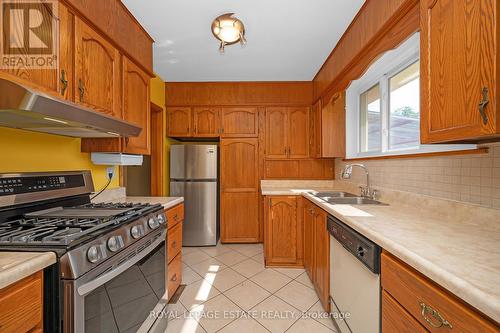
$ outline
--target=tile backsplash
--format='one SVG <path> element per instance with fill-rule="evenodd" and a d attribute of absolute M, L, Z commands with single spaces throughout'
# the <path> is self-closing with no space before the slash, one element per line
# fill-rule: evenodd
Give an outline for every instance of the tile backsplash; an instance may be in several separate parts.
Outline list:
<path fill-rule="evenodd" d="M 369 160 L 354 162 L 364 164 L 369 170 L 371 184 L 375 187 L 382 187 L 471 203 L 493 208 L 500 209 L 500 143 L 481 145 L 489 148 L 488 154 L 446 156 L 397 159 Z M 365 184 L 365 176 L 362 170 L 355 168 L 349 181 L 358 184 Z M 340 179 L 340 172 L 347 163 L 337 158 L 336 165 L 336 178 Z"/>

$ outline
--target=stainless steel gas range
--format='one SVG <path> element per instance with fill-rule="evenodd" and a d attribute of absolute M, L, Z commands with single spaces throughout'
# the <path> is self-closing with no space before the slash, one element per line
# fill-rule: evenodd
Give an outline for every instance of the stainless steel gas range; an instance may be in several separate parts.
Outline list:
<path fill-rule="evenodd" d="M 166 278 L 166 219 L 162 205 L 119 203 L 109 203 L 95 204 L 90 202 L 90 194 L 94 189 L 90 173 L 86 171 L 73 172 L 0 174 L 0 251 L 52 251 L 57 254 L 58 262 L 44 271 L 44 327 L 47 332 L 97 333 L 126 332 L 146 332 L 159 323 L 149 313 L 161 311 L 167 303 Z"/>

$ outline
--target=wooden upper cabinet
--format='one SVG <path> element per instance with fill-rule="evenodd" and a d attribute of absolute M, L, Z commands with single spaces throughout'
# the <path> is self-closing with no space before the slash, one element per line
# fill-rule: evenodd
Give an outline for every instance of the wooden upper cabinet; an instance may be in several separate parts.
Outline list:
<path fill-rule="evenodd" d="M 220 122 L 220 109 L 211 107 L 194 107 L 193 110 L 193 136 L 198 137 L 218 137 L 221 129 Z"/>
<path fill-rule="evenodd" d="M 111 116 L 122 118 L 121 101 L 121 91 L 122 87 L 121 78 L 121 56 L 118 50 L 113 47 L 107 40 L 86 24 L 83 20 L 76 18 L 75 27 L 75 91 L 76 101 L 81 104 Z"/>
<path fill-rule="evenodd" d="M 297 233 L 297 197 L 269 196 L 267 205 L 269 205 L 265 228 L 265 257 L 266 265 L 279 264 L 295 264 L 297 260 L 297 247 L 299 235 Z"/>
<path fill-rule="evenodd" d="M 309 107 L 270 107 L 266 109 L 266 158 L 309 158 L 310 132 Z"/>
<path fill-rule="evenodd" d="M 228 139 L 222 138 L 220 145 L 220 163 L 221 185 L 221 241 L 230 243 L 247 242 L 258 242 L 260 237 L 259 216 L 259 185 L 258 162 L 259 151 L 257 138 L 236 138 Z"/>
<path fill-rule="evenodd" d="M 272 107 L 266 109 L 266 147 L 266 157 L 271 158 L 286 158 L 288 154 L 288 124 L 287 122 L 288 116 L 286 107 Z"/>
<path fill-rule="evenodd" d="M 309 107 L 291 107 L 288 112 L 288 144 L 289 158 L 309 158 L 309 144 L 310 146 L 309 127 L 310 111 Z"/>
<path fill-rule="evenodd" d="M 345 157 L 345 91 L 331 95 L 333 96 L 327 101 L 318 101 L 313 107 L 313 121 L 315 122 L 314 145 L 316 148 L 316 157 L 330 158 L 341 157 Z"/>
<path fill-rule="evenodd" d="M 167 107 L 167 135 L 171 137 L 192 137 L 192 124 L 191 126 L 192 118 L 192 111 L 190 107 Z"/>
<path fill-rule="evenodd" d="M 0 76 L 38 90 L 60 97 L 71 99 L 72 70 L 73 56 L 73 30 L 74 16 L 69 11 L 67 7 L 61 3 L 58 3 L 58 13 L 59 35 L 53 38 L 59 38 L 59 57 L 55 61 L 53 68 L 41 69 L 36 69 L 29 66 L 20 66 L 10 69 L 4 68 L 0 68 Z M 42 31 L 50 25 L 42 25 L 40 34 L 45 34 L 52 33 Z M 19 49 L 22 55 L 29 53 L 26 47 Z M 22 30 L 23 27 L 16 27 Z M 24 6 L 21 1 L 20 6 Z"/>
<path fill-rule="evenodd" d="M 137 137 L 124 138 L 125 144 L 124 151 L 128 153 L 149 155 L 151 147 L 150 119 L 151 115 L 150 110 L 150 77 L 145 73 L 136 65 L 124 56 L 123 67 L 123 92 L 124 100 L 123 119 L 142 128 L 141 134 Z"/>
<path fill-rule="evenodd" d="M 420 74 L 421 78 L 421 143 L 431 143 L 483 139 L 494 136 L 500 132 L 500 126 L 497 121 L 498 111 L 497 99 L 500 90 L 497 80 L 499 60 L 498 54 L 499 32 L 497 25 L 498 9 L 498 2 L 494 0 L 468 1 L 426 0 L 420 2 L 421 32 Z M 489 101 L 484 107 L 484 117 L 482 116 L 480 103 L 484 100 Z"/>
<path fill-rule="evenodd" d="M 258 137 L 258 109 L 253 107 L 235 107 L 233 108 L 223 108 L 221 114 L 222 131 L 221 136 L 224 137 Z"/>

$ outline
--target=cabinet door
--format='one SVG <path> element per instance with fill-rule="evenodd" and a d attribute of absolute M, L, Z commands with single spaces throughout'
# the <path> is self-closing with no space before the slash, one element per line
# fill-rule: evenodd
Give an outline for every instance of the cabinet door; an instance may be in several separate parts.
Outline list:
<path fill-rule="evenodd" d="M 168 107 L 167 110 L 167 136 L 174 137 L 188 137 L 192 136 L 191 127 L 191 107 Z"/>
<path fill-rule="evenodd" d="M 420 1 L 421 17 L 421 57 L 420 62 L 421 88 L 421 143 L 431 143 L 478 138 L 496 133 L 496 96 L 498 88 L 495 84 L 495 65 L 498 60 L 496 45 L 496 9 L 494 0 L 468 1 L 434 0 Z M 481 117 L 479 106 L 484 88 L 488 89 L 487 95 L 489 103 L 485 108 L 486 121 Z"/>
<path fill-rule="evenodd" d="M 327 230 L 327 217 L 324 211 L 315 207 L 314 226 L 314 265 L 315 269 L 314 276 L 314 283 L 316 290 L 324 309 L 329 312 L 329 238 L 329 234 Z"/>
<path fill-rule="evenodd" d="M 340 157 L 345 157 L 345 92 L 339 92 L 331 97 L 328 102 L 325 102 L 321 109 L 319 118 L 321 128 L 320 133 L 321 157 L 327 158 Z"/>
<path fill-rule="evenodd" d="M 268 211 L 265 229 L 265 254 L 266 264 L 295 264 L 297 260 L 297 243 L 298 239 L 297 232 L 297 197 L 285 197 L 273 196 L 268 198 Z"/>
<path fill-rule="evenodd" d="M 122 118 L 121 101 L 121 91 L 122 87 L 121 76 L 121 64 L 120 53 L 109 42 L 88 26 L 82 20 L 77 18 L 75 24 L 75 83 L 76 101 L 83 105 L 117 118 Z"/>
<path fill-rule="evenodd" d="M 151 147 L 150 120 L 150 79 L 148 75 L 143 72 L 140 68 L 131 61 L 124 57 L 123 66 L 123 78 L 124 86 L 123 90 L 124 102 L 123 119 L 142 128 L 140 135 L 136 137 L 125 138 L 125 152 L 135 154 L 140 154 L 149 155 Z"/>
<path fill-rule="evenodd" d="M 58 30 L 52 30 L 52 25 L 45 23 L 33 30 L 36 34 L 30 31 L 29 33 L 36 37 L 40 36 L 49 37 L 48 40 L 39 40 L 50 48 L 53 39 L 60 38 L 60 48 L 59 59 L 51 59 L 51 55 L 43 56 L 46 61 L 54 60 L 52 68 L 37 68 L 28 61 L 16 62 L 15 66 L 8 68 L 0 67 L 0 77 L 17 82 L 26 86 L 60 97 L 60 73 L 61 63 L 66 60 L 65 56 L 66 36 L 72 36 L 71 31 L 67 31 L 68 25 L 68 12 L 66 7 L 59 3 L 55 4 L 58 8 L 56 17 L 53 16 L 52 3 L 48 2 L 43 6 L 37 7 L 37 10 L 43 11 L 42 16 L 59 21 L 60 35 L 54 35 Z M 10 34 L 5 31 L 4 41 L 6 46 L 10 42 L 8 38 L 19 34 L 28 33 L 28 29 L 25 32 L 24 19 L 14 19 L 12 23 Z M 33 56 L 30 47 L 30 38 L 25 37 L 21 42 L 23 43 L 22 47 L 17 47 L 13 50 L 18 55 L 25 57 L 29 60 Z M 17 4 L 10 2 L 4 2 L 13 10 L 17 10 L 26 16 L 30 14 L 29 9 L 24 1 Z M 6 49 L 4 53 L 8 53 Z"/>
<path fill-rule="evenodd" d="M 220 129 L 220 112 L 219 108 L 203 107 L 198 107 L 193 109 L 193 127 L 194 125 L 193 134 L 194 137 L 218 137 Z"/>
<path fill-rule="evenodd" d="M 311 281 L 314 281 L 314 216 L 313 207 L 311 203 L 305 198 L 305 204 L 303 209 L 304 227 L 304 267 Z"/>
<path fill-rule="evenodd" d="M 265 135 L 266 139 L 266 149 L 265 153 L 267 158 L 286 158 L 288 154 L 287 147 L 288 149 L 288 131 L 287 108 L 283 107 L 266 108 L 266 131 Z"/>
<path fill-rule="evenodd" d="M 242 139 L 222 139 L 220 145 L 221 205 L 221 242 L 259 242 L 259 206 L 258 202 L 259 194 L 258 189 L 259 185 L 258 168 L 258 139 L 254 138 Z"/>
<path fill-rule="evenodd" d="M 249 108 L 241 107 L 239 108 L 223 108 L 221 113 L 222 129 L 222 137 L 258 137 L 258 108 Z"/>
<path fill-rule="evenodd" d="M 309 107 L 295 107 L 289 108 L 288 115 L 288 158 L 309 158 L 309 148 L 310 144 L 309 129 L 310 111 Z"/>

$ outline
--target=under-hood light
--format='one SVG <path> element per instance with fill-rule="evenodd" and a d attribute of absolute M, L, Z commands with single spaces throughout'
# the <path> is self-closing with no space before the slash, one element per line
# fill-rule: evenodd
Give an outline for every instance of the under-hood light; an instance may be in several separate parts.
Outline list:
<path fill-rule="evenodd" d="M 63 124 L 68 124 L 68 122 L 61 120 L 48 117 L 44 117 L 44 119 L 50 121 Z"/>

